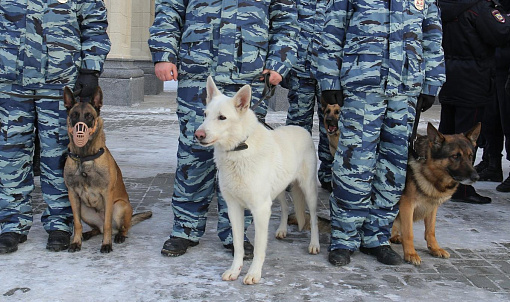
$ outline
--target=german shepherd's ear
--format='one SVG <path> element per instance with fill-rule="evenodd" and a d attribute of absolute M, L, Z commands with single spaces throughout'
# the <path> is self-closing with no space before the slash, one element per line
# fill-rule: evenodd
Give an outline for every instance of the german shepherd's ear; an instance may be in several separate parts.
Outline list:
<path fill-rule="evenodd" d="M 476 146 L 476 142 L 480 134 L 481 130 L 481 124 L 479 121 L 474 127 L 464 134 L 470 141 L 473 145 L 474 146 Z"/>
<path fill-rule="evenodd" d="M 445 138 L 443 134 L 442 134 L 429 122 L 427 126 L 427 136 L 430 143 L 432 143 L 432 147 L 435 149 L 439 149 L 445 140 Z"/>
<path fill-rule="evenodd" d="M 97 86 L 91 99 L 90 98 L 90 103 L 95 109 L 98 114 L 99 115 L 101 107 L 102 107 L 103 103 L 103 96 L 102 89 L 98 86 Z"/>
<path fill-rule="evenodd" d="M 64 97 L 64 105 L 67 111 L 68 111 L 75 105 L 76 101 L 74 96 L 70 88 L 66 86 L 64 88 L 63 99 Z"/>
<path fill-rule="evenodd" d="M 206 103 L 207 104 L 216 96 L 220 94 L 221 94 L 213 80 L 212 76 L 208 76 L 207 80 L 206 89 L 207 92 Z"/>
<path fill-rule="evenodd" d="M 233 98 L 234 104 L 237 110 L 241 112 L 246 110 L 250 107 L 251 101 L 251 86 L 249 85 L 244 85 L 236 94 Z"/>

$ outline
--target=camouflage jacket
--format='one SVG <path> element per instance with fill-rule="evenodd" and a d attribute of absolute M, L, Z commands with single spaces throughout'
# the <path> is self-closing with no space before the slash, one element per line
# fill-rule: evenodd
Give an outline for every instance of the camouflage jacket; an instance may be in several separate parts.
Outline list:
<path fill-rule="evenodd" d="M 149 44 L 154 62 L 171 62 L 178 65 L 178 79 L 193 78 L 203 80 L 209 75 L 213 75 L 217 81 L 223 84 L 248 84 L 265 69 L 275 70 L 284 76 L 289 72 L 296 59 L 297 36 L 299 29 L 296 21 L 297 17 L 296 4 L 291 0 L 225 0 L 221 1 L 195 0 L 156 0 L 156 8 L 154 24 L 150 29 Z"/>
<path fill-rule="evenodd" d="M 445 79 L 444 57 L 442 46 L 442 28 L 438 8 L 434 0 L 331 0 L 326 9 L 326 18 L 324 27 L 323 46 L 319 51 L 318 79 L 322 90 L 334 90 L 347 89 L 351 91 L 378 92 L 390 96 L 404 93 L 413 96 L 422 93 L 436 96 Z"/>
<path fill-rule="evenodd" d="M 110 41 L 106 32 L 107 24 L 107 15 L 103 0 L 1 0 L 0 13 L 0 83 L 14 83 L 29 88 L 61 89 L 66 85 L 74 85 L 79 69 L 85 69 L 101 71 L 105 59 L 110 49 Z"/>

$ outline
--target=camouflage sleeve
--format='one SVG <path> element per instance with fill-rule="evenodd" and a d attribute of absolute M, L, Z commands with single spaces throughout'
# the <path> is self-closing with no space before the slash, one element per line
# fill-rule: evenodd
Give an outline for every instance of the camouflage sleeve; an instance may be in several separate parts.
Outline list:
<path fill-rule="evenodd" d="M 186 6 L 183 0 L 156 0 L 155 5 L 155 19 L 153 25 L 149 28 L 150 37 L 148 41 L 152 57 L 153 62 L 170 62 L 176 64 L 177 62 L 177 54 L 182 32 L 182 28 L 184 21 L 184 17 Z"/>
<path fill-rule="evenodd" d="M 297 9 L 295 1 L 289 0 L 279 0 L 275 1 L 272 1 L 269 11 L 270 22 L 269 41 L 269 49 L 268 56 L 266 60 L 265 68 L 276 71 L 284 77 L 286 76 L 296 62 L 297 52 L 297 39 L 300 30 L 297 21 Z"/>
<path fill-rule="evenodd" d="M 423 22 L 422 28 L 423 34 L 423 47 L 425 66 L 425 80 L 422 91 L 421 93 L 429 95 L 437 96 L 441 87 L 446 79 L 445 71 L 444 54 L 442 46 L 442 27 L 439 10 L 435 0 L 428 0 L 429 3 L 426 17 Z"/>
<path fill-rule="evenodd" d="M 82 60 L 81 69 L 102 71 L 104 62 L 108 53 L 110 52 L 111 43 L 106 30 L 108 25 L 107 16 L 107 12 L 103 1 L 91 0 L 81 0 L 78 12 L 78 18 L 81 34 L 81 54 Z"/>
<path fill-rule="evenodd" d="M 318 64 L 317 79 L 322 90 L 341 90 L 340 77 L 340 71 L 342 63 L 342 51 L 345 40 L 345 35 L 347 24 L 347 18 L 352 13 L 350 10 L 350 1 L 346 0 L 331 0 L 328 4 L 325 10 L 325 20 L 322 32 L 322 42 L 318 51 Z"/>

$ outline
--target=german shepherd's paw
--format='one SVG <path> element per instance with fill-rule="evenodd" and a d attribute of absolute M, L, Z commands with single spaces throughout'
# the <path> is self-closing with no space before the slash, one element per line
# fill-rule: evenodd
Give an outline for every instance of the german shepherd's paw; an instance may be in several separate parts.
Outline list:
<path fill-rule="evenodd" d="M 391 243 L 397 244 L 401 244 L 402 243 L 402 239 L 400 235 L 396 235 L 392 236 L 389 240 Z"/>
<path fill-rule="evenodd" d="M 109 253 L 113 251 L 112 245 L 111 243 L 109 244 L 103 244 L 101 247 L 100 252 L 103 253 Z"/>
<path fill-rule="evenodd" d="M 226 271 L 222 274 L 222 280 L 225 281 L 232 281 L 237 280 L 238 277 L 240 273 L 241 269 L 240 267 L 239 270 L 235 271 L 231 269 L 230 269 Z"/>
<path fill-rule="evenodd" d="M 404 260 L 408 263 L 419 266 L 420 264 L 421 266 L 421 259 L 419 255 L 415 252 L 411 252 L 413 253 L 406 253 L 404 256 Z"/>
<path fill-rule="evenodd" d="M 72 243 L 69 248 L 68 251 L 69 252 L 76 252 L 81 250 L 81 244 L 76 243 Z"/>
<path fill-rule="evenodd" d="M 127 237 L 121 234 L 116 234 L 114 238 L 114 242 L 118 244 L 120 243 L 124 243 Z"/>
<path fill-rule="evenodd" d="M 441 248 L 435 249 L 430 249 L 429 247 L 429 253 L 435 257 L 442 258 L 446 258 L 444 259 L 450 258 L 450 253 L 445 250 Z"/>

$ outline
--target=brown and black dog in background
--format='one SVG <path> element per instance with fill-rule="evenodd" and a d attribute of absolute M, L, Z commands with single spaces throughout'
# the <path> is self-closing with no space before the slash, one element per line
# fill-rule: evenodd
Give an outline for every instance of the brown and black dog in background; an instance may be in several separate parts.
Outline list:
<path fill-rule="evenodd" d="M 392 228 L 390 241 L 394 243 L 402 243 L 404 251 L 404 260 L 415 265 L 421 265 L 421 260 L 414 247 L 413 238 L 413 221 L 424 220 L 425 228 L 425 237 L 430 254 L 436 257 L 449 258 L 449 253 L 438 245 L 435 235 L 436 214 L 439 206 L 451 198 L 459 183 L 470 184 L 478 180 L 479 176 L 473 166 L 473 158 L 475 151 L 476 141 L 480 133 L 481 124 L 479 123 L 464 134 L 446 135 L 442 134 L 429 122 L 426 136 L 419 136 L 414 144 L 415 154 L 409 156 L 405 188 L 399 202 L 399 213 L 395 220 Z"/>
<path fill-rule="evenodd" d="M 328 135 L 330 153 L 334 156 L 336 152 L 338 144 L 340 132 L 338 127 L 338 123 L 341 107 L 339 104 L 330 104 L 321 98 L 321 107 L 324 117 L 323 122 Z"/>
<path fill-rule="evenodd" d="M 116 232 L 114 243 L 123 243 L 131 226 L 152 216 L 150 211 L 133 215 L 133 210 L 127 194 L 120 169 L 105 144 L 105 137 L 102 119 L 99 115 L 103 100 L 102 90 L 98 87 L 89 102 L 77 102 L 69 88 L 65 86 L 64 93 L 64 102 L 68 113 L 67 124 L 70 141 L 69 146 L 69 152 L 64 169 L 64 179 L 69 192 L 69 196 L 74 218 L 74 236 L 69 251 L 73 252 L 81 250 L 82 238 L 86 240 L 103 232 L 103 239 L 100 251 L 104 253 L 112 252 L 112 233 Z M 93 229 L 83 234 L 82 220 Z"/>

